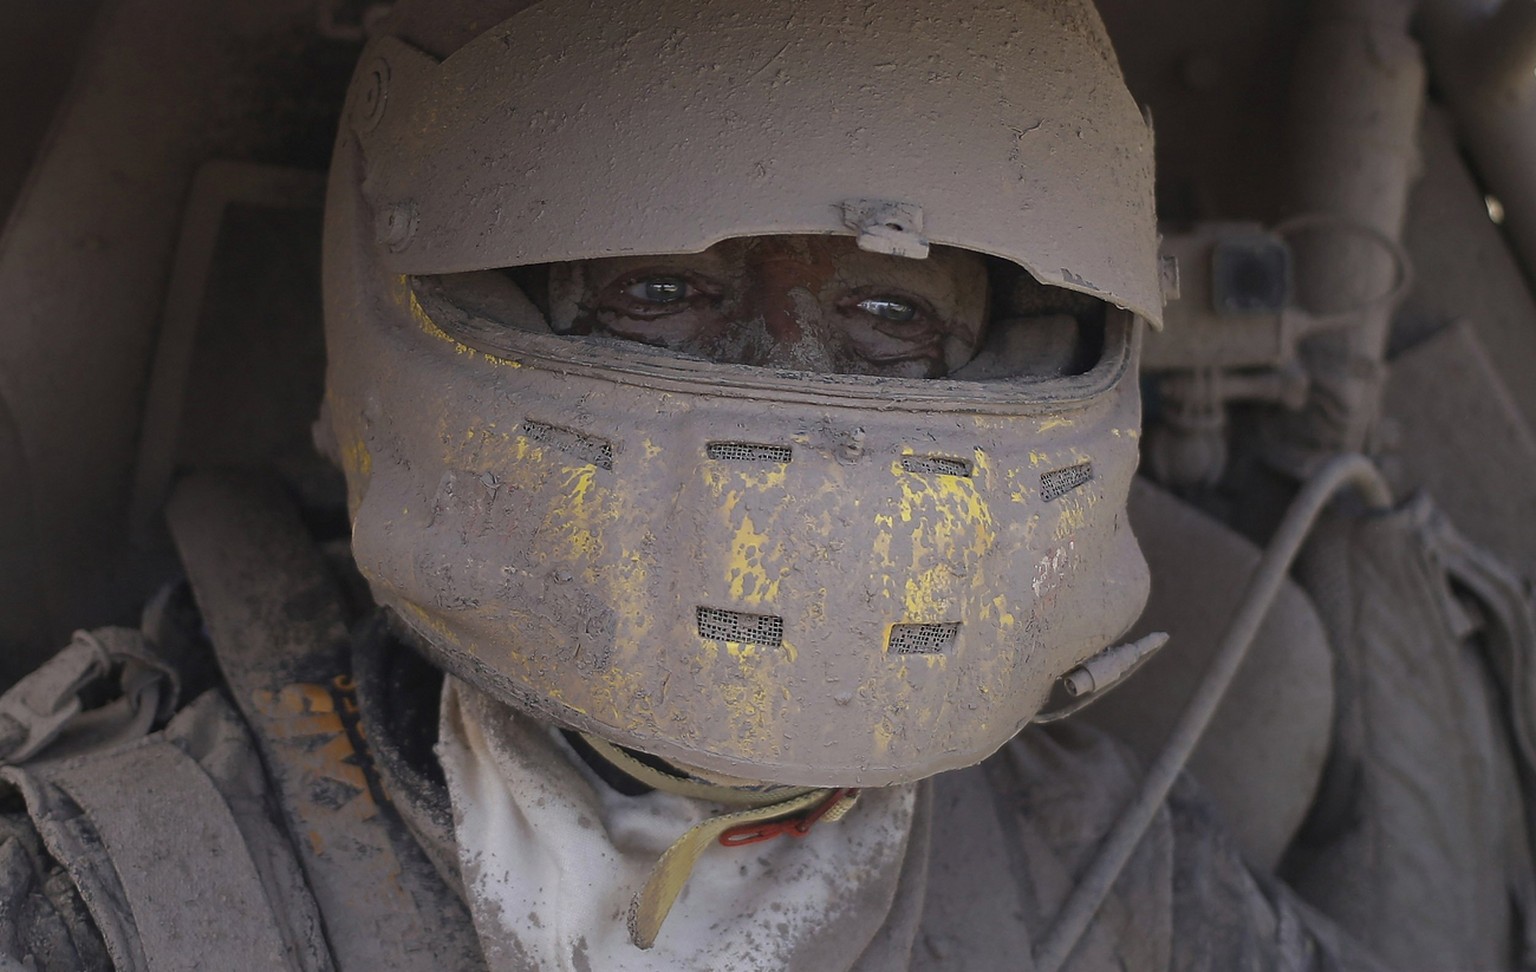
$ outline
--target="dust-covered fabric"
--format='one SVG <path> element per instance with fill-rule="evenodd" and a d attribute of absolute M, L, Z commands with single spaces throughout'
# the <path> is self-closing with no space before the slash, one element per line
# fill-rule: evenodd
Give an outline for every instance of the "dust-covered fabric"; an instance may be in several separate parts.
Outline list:
<path fill-rule="evenodd" d="M 1030 954 L 1141 780 L 1141 768 L 1127 749 L 1092 727 L 1065 723 L 1025 730 L 983 765 L 936 778 L 926 912 L 910 968 L 915 972 L 983 972 L 1034 969 Z M 1187 778 L 1175 786 L 1064 968 L 1064 972 L 1098 972 L 1109 969 L 1161 972 L 1264 970 L 1292 972 L 1381 972 L 1376 959 L 1275 882 L 1252 875 L 1204 794 Z"/>
<path fill-rule="evenodd" d="M 892 932 L 884 927 L 895 910 L 918 800 L 915 785 L 867 791 L 842 821 L 818 824 L 800 839 L 782 838 L 738 848 L 712 847 L 700 858 L 652 949 L 642 950 L 631 943 L 624 918 L 632 896 L 670 844 L 691 828 L 724 807 L 659 791 L 625 797 L 603 783 L 548 729 L 450 677 L 445 686 L 439 747 L 453 801 L 462 870 L 488 965 L 497 972 L 558 969 L 562 972 L 712 970 L 850 969 L 870 947 L 886 948 Z M 916 925 L 914 911 L 907 916 L 907 944 Z"/>
<path fill-rule="evenodd" d="M 73 643 L 0 699 L 12 730 L 0 760 L 0 967 L 174 971 L 206 967 L 214 954 L 221 969 L 288 969 L 321 972 L 332 968 L 317 910 L 276 816 L 263 768 L 242 722 L 218 692 L 208 691 L 171 716 L 177 674 L 155 657 L 137 630 L 106 629 L 78 633 Z M 149 732 L 161 714 L 171 718 L 159 732 Z"/>
<path fill-rule="evenodd" d="M 1282 870 L 1300 894 L 1381 953 L 1395 970 L 1531 968 L 1532 892 L 1532 863 L 1510 705 L 1530 707 L 1528 687 L 1498 671 L 1484 652 L 1492 635 L 1527 668 L 1532 650 L 1528 633 L 1509 639 L 1510 612 L 1529 611 L 1518 582 L 1503 606 L 1473 595 L 1476 579 L 1458 577 L 1437 534 L 1449 529 L 1423 500 L 1388 516 L 1331 523 L 1312 540 L 1298 569 L 1329 630 L 1336 658 L 1338 712 L 1334 746 L 1319 797 Z"/>
<path fill-rule="evenodd" d="M 942 775 L 922 786 L 868 792 L 853 815 L 800 841 L 763 845 L 760 852 L 706 854 L 652 952 L 630 946 L 623 918 L 630 896 L 671 841 L 716 807 L 661 793 L 628 798 L 607 787 L 550 730 L 452 680 L 445 691 L 440 749 L 453 798 L 460 851 L 482 942 L 495 970 L 786 969 L 976 972 L 1034 969 L 1032 950 L 1141 780 L 1141 768 L 1128 750 L 1093 728 L 1068 724 L 1027 730 L 981 766 Z M 1067 965 L 1066 972 L 1188 972 L 1243 969 L 1282 972 L 1380 972 L 1375 959 L 1277 883 L 1251 874 L 1204 795 L 1187 779 L 1174 789 Z"/>
<path fill-rule="evenodd" d="M 478 932 L 492 968 L 500 970 L 813 969 L 835 972 L 1033 970 L 1032 950 L 1137 786 L 1142 770 L 1127 750 L 1092 728 L 1069 724 L 1026 730 L 985 763 L 920 784 L 866 792 L 848 818 L 814 827 L 808 837 L 707 851 L 652 951 L 630 946 L 624 917 L 631 895 L 672 840 L 719 807 L 664 793 L 624 796 L 601 781 L 556 732 L 451 680 L 443 695 L 441 753 L 456 811 L 457 836 Z M 1202 794 L 1186 781 L 1171 794 L 1065 968 L 1071 972 L 1254 969 L 1317 972 L 1378 969 L 1374 961 L 1275 882 L 1251 875 Z M 141 968 L 146 945 L 134 901 L 182 873 L 217 878 L 223 851 L 207 856 L 208 870 L 184 853 L 118 881 L 115 860 L 90 853 L 101 821 L 73 802 L 68 777 L 42 771 L 29 777 L 31 812 L 51 836 L 43 839 L 15 801 L 0 819 L 0 959 L 42 969 Z M 251 852 L 288 955 L 273 962 L 245 948 L 238 955 L 260 967 L 324 968 L 329 965 L 314 904 L 266 804 L 267 787 L 245 731 L 217 694 L 205 694 L 159 734 L 125 748 L 130 754 L 153 742 L 184 752 L 218 788 L 242 833 L 234 843 Z M 189 807 L 186 827 L 206 829 Z"/>
<path fill-rule="evenodd" d="M 20 802 L 6 805 L 0 815 L 0 969 L 9 961 L 37 972 L 104 972 L 114 967 L 99 933 L 66 870 L 48 855 Z"/>
<path fill-rule="evenodd" d="M 27 855 L 76 948 L 92 945 L 82 928 L 91 927 L 113 969 L 165 972 L 206 967 L 208 955 L 220 954 L 220 968 L 324 972 L 332 967 L 317 912 L 286 839 L 272 818 L 264 776 L 248 735 L 228 704 L 210 691 L 182 710 L 161 732 L 92 752 L 76 752 L 61 760 L 42 759 L 0 770 L 0 779 L 24 799 L 26 817 L 38 844 L 21 835 L 21 816 L 11 818 L 14 834 L 9 863 L 19 864 L 16 850 L 39 849 L 47 856 Z M 20 943 L 47 932 L 52 949 L 59 941 L 47 914 L 35 907 L 0 925 L 0 934 Z M 13 884 L 26 873 L 13 868 L 3 879 Z M 23 950 L 11 954 L 24 962 Z"/>

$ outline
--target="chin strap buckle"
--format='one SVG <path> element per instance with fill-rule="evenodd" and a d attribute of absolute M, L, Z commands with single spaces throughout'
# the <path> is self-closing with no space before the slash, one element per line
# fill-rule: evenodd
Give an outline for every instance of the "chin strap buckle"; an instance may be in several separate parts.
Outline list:
<path fill-rule="evenodd" d="M 643 950 L 651 948 L 661 927 L 699 858 L 708 845 L 716 841 L 727 847 L 737 847 L 768 840 L 785 833 L 803 838 L 819 820 L 838 821 L 853 807 L 859 792 L 856 788 L 811 789 L 779 802 L 726 814 L 705 820 L 684 834 L 659 859 L 646 883 L 631 901 L 626 921 L 632 943 Z"/>
<path fill-rule="evenodd" d="M 809 833 L 813 825 L 823 819 L 834 822 L 840 819 L 852 808 L 858 797 L 859 790 L 855 788 L 841 788 L 833 791 L 822 801 L 805 812 L 776 820 L 759 823 L 749 823 L 731 827 L 719 835 L 718 842 L 724 847 L 738 847 L 770 840 L 781 835 L 804 837 Z"/>

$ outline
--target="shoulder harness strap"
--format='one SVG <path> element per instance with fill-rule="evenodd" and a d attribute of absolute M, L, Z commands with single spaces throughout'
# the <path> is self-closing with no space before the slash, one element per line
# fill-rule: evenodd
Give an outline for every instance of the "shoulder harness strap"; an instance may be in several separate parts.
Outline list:
<path fill-rule="evenodd" d="M 4 777 L 19 788 L 45 845 L 71 876 L 100 931 L 117 968 L 173 972 L 206 968 L 213 955 L 222 969 L 264 970 L 315 967 L 293 962 L 245 838 L 220 793 L 203 769 L 181 749 L 156 734 L 131 744 L 36 767 L 5 769 Z"/>
<path fill-rule="evenodd" d="M 288 498 L 276 487 L 206 473 L 181 482 L 167 510 L 172 530 L 230 690 L 253 729 L 278 790 L 283 813 L 321 911 L 337 963 L 343 969 L 441 970 L 484 967 L 478 943 L 465 905 L 447 888 L 392 809 L 368 758 L 348 665 L 349 641 L 336 582 Z"/>

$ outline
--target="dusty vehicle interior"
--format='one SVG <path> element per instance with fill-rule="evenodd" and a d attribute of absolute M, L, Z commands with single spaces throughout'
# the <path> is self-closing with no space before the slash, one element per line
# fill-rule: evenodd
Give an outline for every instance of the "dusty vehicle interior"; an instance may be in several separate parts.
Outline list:
<path fill-rule="evenodd" d="M 1142 461 L 1130 517 L 1152 568 L 1153 599 L 1131 638 L 1167 631 L 1169 646 L 1083 717 L 1111 730 L 1150 761 L 1161 751 L 1299 485 L 1335 453 L 1365 453 L 1382 470 L 1398 503 L 1425 494 L 1459 531 L 1523 579 L 1536 576 L 1536 7 L 1527 0 L 1098 1 L 1129 84 L 1154 126 L 1167 327 L 1144 345 Z M 137 623 L 144 603 L 181 569 L 162 512 L 174 483 L 189 470 L 235 467 L 277 477 L 299 501 L 314 535 L 344 545 L 348 521 L 342 477 L 314 446 L 326 366 L 320 311 L 320 230 L 326 165 L 353 62 L 389 5 L 342 0 L 67 0 L 46 4 L 0 0 L 0 113 L 7 130 L 0 152 L 0 684 L 27 674 L 79 628 Z M 1296 862 L 1339 717 L 1327 629 L 1301 579 L 1286 584 L 1188 766 L 1225 811 L 1246 856 L 1264 869 Z"/>

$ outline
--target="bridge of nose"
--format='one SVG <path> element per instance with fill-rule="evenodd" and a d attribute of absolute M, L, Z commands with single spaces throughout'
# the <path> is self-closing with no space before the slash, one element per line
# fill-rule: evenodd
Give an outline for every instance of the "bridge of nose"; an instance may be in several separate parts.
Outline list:
<path fill-rule="evenodd" d="M 769 341 L 761 364 L 817 371 L 835 371 L 835 354 L 841 335 L 821 297 L 838 267 L 825 247 L 782 241 L 766 241 L 748 257 L 747 311 L 762 318 Z"/>

